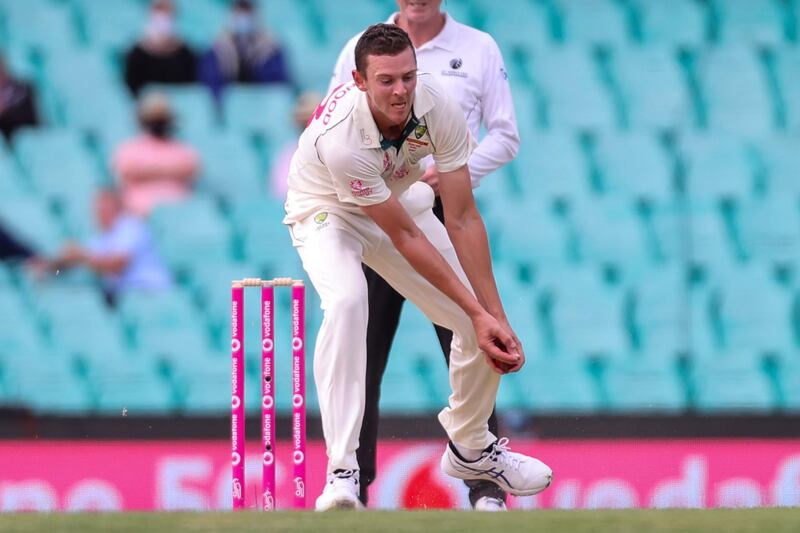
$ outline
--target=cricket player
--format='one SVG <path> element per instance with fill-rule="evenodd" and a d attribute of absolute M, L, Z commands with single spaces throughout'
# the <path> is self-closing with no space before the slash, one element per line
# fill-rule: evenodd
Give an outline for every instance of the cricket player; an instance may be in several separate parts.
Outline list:
<path fill-rule="evenodd" d="M 361 263 L 367 264 L 435 323 L 454 331 L 449 370 L 451 389 L 449 404 L 438 415 L 449 438 L 440 463 L 444 472 L 459 479 L 487 479 L 513 495 L 535 495 L 551 483 L 552 470 L 539 460 L 509 451 L 508 440 L 490 433 L 487 422 L 495 401 L 501 374 L 519 370 L 524 363 L 524 351 L 507 320 L 494 280 L 485 228 L 475 205 L 467 163 L 475 144 L 460 108 L 431 76 L 418 73 L 412 41 L 399 26 L 378 23 L 364 31 L 355 48 L 354 81 L 335 88 L 321 103 L 302 135 L 290 168 L 285 220 L 304 267 L 321 300 L 324 316 L 315 349 L 314 370 L 328 458 L 326 486 L 316 502 L 317 510 L 360 507 L 359 492 L 358 437 L 364 412 L 368 305 L 366 283 Z M 424 172 L 420 161 L 431 154 L 437 167 L 446 228 L 431 212 L 435 194 L 429 185 L 418 181 Z"/>
<path fill-rule="evenodd" d="M 414 46 L 419 70 L 431 74 L 460 106 L 472 135 L 478 140 L 481 124 L 485 129 L 485 134 L 470 157 L 468 164 L 473 188 L 477 188 L 482 179 L 516 157 L 520 142 L 508 78 L 501 52 L 493 38 L 488 34 L 460 23 L 441 10 L 441 0 L 397 0 L 399 11 L 392 14 L 387 22 L 398 25 L 407 32 Z M 375 480 L 381 385 L 405 299 L 374 271 L 365 266 L 369 300 L 369 314 L 367 334 L 367 367 L 365 412 L 359 438 L 358 459 L 360 467 L 360 500 L 366 505 L 368 501 L 368 487 Z M 506 495 L 495 483 L 482 480 L 465 481 L 469 489 L 469 502 L 474 509 L 482 511 L 504 511 Z M 339 55 L 329 89 L 351 80 L 354 63 L 354 49 L 360 33 L 346 44 Z M 435 215 L 444 223 L 444 211 L 438 191 L 439 171 L 429 156 L 422 161 L 426 171 L 419 179 L 430 185 L 437 194 L 433 209 Z M 445 360 L 448 364 L 453 332 L 439 326 L 434 326 Z M 497 418 L 493 410 L 488 422 L 490 431 L 497 433 Z"/>

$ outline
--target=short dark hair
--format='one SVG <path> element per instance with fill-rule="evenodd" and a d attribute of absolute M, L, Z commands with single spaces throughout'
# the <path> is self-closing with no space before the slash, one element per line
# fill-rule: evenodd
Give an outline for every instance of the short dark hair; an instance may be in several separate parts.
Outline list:
<path fill-rule="evenodd" d="M 380 23 L 369 26 L 359 39 L 355 48 L 355 63 L 356 69 L 361 75 L 366 77 L 367 56 L 372 55 L 383 55 L 396 56 L 408 48 L 412 48 L 411 49 L 416 61 L 416 57 L 413 45 L 407 33 L 395 24 Z"/>

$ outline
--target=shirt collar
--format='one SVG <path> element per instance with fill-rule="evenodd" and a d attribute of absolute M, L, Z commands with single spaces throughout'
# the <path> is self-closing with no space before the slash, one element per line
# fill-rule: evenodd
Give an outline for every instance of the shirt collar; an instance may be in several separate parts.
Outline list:
<path fill-rule="evenodd" d="M 385 149 L 396 144 L 392 141 L 381 142 L 382 138 L 368 105 L 368 100 L 365 92 L 359 91 L 354 110 L 354 120 L 361 142 L 360 146 L 362 149 L 379 148 Z M 400 139 L 404 140 L 420 123 L 419 119 L 432 110 L 435 104 L 433 98 L 424 87 L 425 77 L 431 75 L 423 73 L 418 75 L 418 80 L 414 98 L 411 117 Z M 402 140 L 397 142 L 402 145 Z M 389 144 L 384 147 L 385 142 Z"/>
<path fill-rule="evenodd" d="M 444 12 L 445 18 L 445 23 L 441 31 L 435 37 L 415 50 L 422 50 L 430 48 L 441 48 L 445 50 L 452 51 L 456 50 L 458 37 L 457 22 L 446 12 Z M 386 22 L 390 24 L 395 24 L 396 18 L 399 16 L 399 12 L 394 12 Z"/>

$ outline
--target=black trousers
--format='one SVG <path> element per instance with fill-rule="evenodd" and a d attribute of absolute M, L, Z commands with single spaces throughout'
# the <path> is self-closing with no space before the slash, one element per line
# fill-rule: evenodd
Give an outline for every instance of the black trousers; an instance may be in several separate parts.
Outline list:
<path fill-rule="evenodd" d="M 368 499 L 368 487 L 376 478 L 376 454 L 379 417 L 379 405 L 381 382 L 386 367 L 391 346 L 396 333 L 403 305 L 405 299 L 374 271 L 364 265 L 368 287 L 369 313 L 367 340 L 366 394 L 365 411 L 360 434 L 360 442 L 357 454 L 360 471 L 360 499 L 366 506 Z M 480 480 L 465 482 L 469 488 L 469 496 L 472 506 L 480 497 L 487 496 L 505 499 L 505 493 L 495 484 L 489 481 Z M 450 330 L 434 325 L 446 363 L 449 365 L 450 347 L 453 334 Z M 490 431 L 496 435 L 498 431 L 496 414 L 493 410 L 488 422 Z M 438 196 L 433 211 L 439 219 L 443 221 L 443 209 Z"/>

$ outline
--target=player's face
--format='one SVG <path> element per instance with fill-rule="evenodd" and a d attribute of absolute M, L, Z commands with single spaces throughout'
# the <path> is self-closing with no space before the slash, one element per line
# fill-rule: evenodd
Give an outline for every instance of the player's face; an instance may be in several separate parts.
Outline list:
<path fill-rule="evenodd" d="M 411 111 L 417 78 L 416 60 L 411 47 L 396 55 L 367 55 L 366 77 L 361 77 L 357 71 L 355 80 L 359 89 L 366 92 L 370 102 L 370 108 L 379 127 L 405 125 Z"/>
<path fill-rule="evenodd" d="M 397 0 L 398 6 L 402 14 L 408 21 L 419 24 L 428 22 L 434 20 L 440 13 L 441 0 Z"/>

